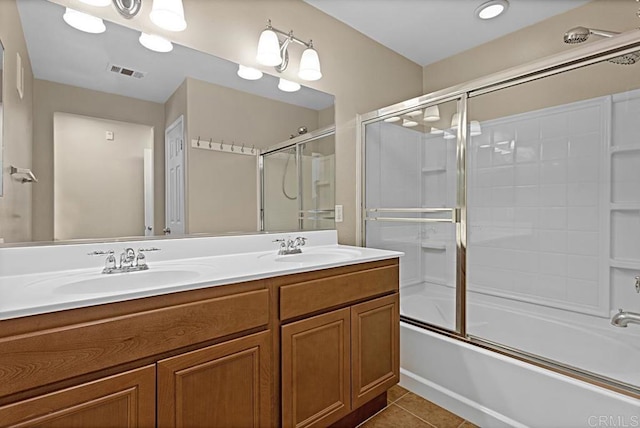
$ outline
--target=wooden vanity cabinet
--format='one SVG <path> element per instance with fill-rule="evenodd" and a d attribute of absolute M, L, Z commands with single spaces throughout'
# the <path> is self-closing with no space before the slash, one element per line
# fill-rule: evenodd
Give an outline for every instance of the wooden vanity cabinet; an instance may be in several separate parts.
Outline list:
<path fill-rule="evenodd" d="M 398 267 L 397 260 L 377 264 L 370 269 L 346 273 L 332 277 L 283 286 L 280 294 L 281 314 L 293 314 L 299 316 L 305 306 L 315 312 L 322 311 L 315 296 L 318 289 L 333 291 L 333 294 L 323 295 L 320 300 L 331 304 L 323 313 L 290 322 L 284 321 L 281 327 L 281 385 L 282 426 L 287 427 L 325 427 L 335 423 L 342 426 L 342 419 L 384 393 L 399 380 L 399 320 Z M 287 300 L 294 296 L 298 303 L 294 308 Z M 340 303 L 347 307 L 329 310 Z"/>
<path fill-rule="evenodd" d="M 156 391 L 155 364 L 138 369 L 107 377 L 94 381 L 0 407 L 0 427 L 80 428 L 155 428 Z"/>

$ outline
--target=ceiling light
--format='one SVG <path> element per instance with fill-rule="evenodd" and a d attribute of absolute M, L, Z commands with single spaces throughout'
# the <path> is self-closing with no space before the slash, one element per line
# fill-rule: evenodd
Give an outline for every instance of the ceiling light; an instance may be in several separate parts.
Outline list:
<path fill-rule="evenodd" d="M 182 0 L 153 0 L 152 9 L 149 16 L 152 22 L 163 29 L 170 31 L 183 31 L 187 26 L 184 15 L 184 10 Z"/>
<path fill-rule="evenodd" d="M 254 68 L 248 67 L 241 65 L 240 64 L 237 73 L 237 75 L 242 78 L 248 80 L 256 80 L 260 79 L 263 75 L 261 71 Z"/>
<path fill-rule="evenodd" d="M 153 51 L 158 52 L 164 53 L 172 51 L 173 47 L 172 43 L 168 40 L 160 36 L 148 34 L 143 32 L 139 38 L 139 42 L 145 47 Z"/>
<path fill-rule="evenodd" d="M 416 111 L 412 111 L 406 114 L 407 116 L 412 117 L 420 116 L 422 114 L 422 110 L 414 110 Z"/>
<path fill-rule="evenodd" d="M 81 31 L 96 34 L 106 32 L 106 27 L 102 19 L 96 17 L 67 7 L 63 16 L 64 21 L 71 26 Z"/>
<path fill-rule="evenodd" d="M 441 120 L 440 119 L 440 115 L 439 108 L 436 104 L 435 106 L 431 106 L 426 108 L 424 112 L 424 116 L 423 120 L 427 122 L 432 122 Z"/>
<path fill-rule="evenodd" d="M 384 119 L 384 122 L 390 123 L 394 123 L 399 121 L 402 119 L 398 116 L 394 116 Z"/>
<path fill-rule="evenodd" d="M 301 79 L 309 81 L 319 80 L 322 76 L 318 54 L 313 45 L 313 41 L 306 42 L 294 36 L 293 31 L 285 32 L 273 27 L 269 19 L 267 25 L 262 32 L 259 39 L 256 60 L 261 64 L 268 66 L 274 66 L 277 72 L 281 73 L 287 69 L 289 62 L 289 57 L 288 48 L 291 43 L 296 43 L 306 47 L 301 58 L 298 75 Z M 281 43 L 278 37 L 279 34 L 284 36 L 284 40 Z"/>
<path fill-rule="evenodd" d="M 481 19 L 486 20 L 494 18 L 498 16 L 504 12 L 508 8 L 509 4 L 507 0 L 491 0 L 480 5 L 475 11 L 476 16 Z"/>
<path fill-rule="evenodd" d="M 402 127 L 414 127 L 418 125 L 419 124 L 415 121 L 408 119 L 403 119 Z"/>
<path fill-rule="evenodd" d="M 278 88 L 283 91 L 286 92 L 294 92 L 298 91 L 301 87 L 300 84 L 281 78 L 279 80 Z"/>
<path fill-rule="evenodd" d="M 112 1 L 110 0 L 80 0 L 81 2 L 92 6 L 103 7 L 110 5 Z"/>
<path fill-rule="evenodd" d="M 311 40 L 309 43 L 310 46 L 306 49 L 304 51 L 301 58 L 300 63 L 298 76 L 302 79 L 308 81 L 312 81 L 319 80 L 322 76 L 318 54 L 313 47 Z"/>
<path fill-rule="evenodd" d="M 260 35 L 256 59 L 259 63 L 268 66 L 279 66 L 282 62 L 282 57 L 280 53 L 280 44 L 276 33 L 267 27 Z"/>

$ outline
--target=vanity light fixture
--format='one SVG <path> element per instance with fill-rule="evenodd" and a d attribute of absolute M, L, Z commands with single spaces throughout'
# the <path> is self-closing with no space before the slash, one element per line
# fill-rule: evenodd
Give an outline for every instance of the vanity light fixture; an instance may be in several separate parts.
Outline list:
<path fill-rule="evenodd" d="M 430 133 L 433 135 L 440 135 L 444 134 L 444 131 L 438 128 L 434 127 L 432 127 Z"/>
<path fill-rule="evenodd" d="M 423 120 L 427 122 L 432 122 L 439 121 L 440 119 L 440 115 L 439 108 L 436 104 L 435 106 L 431 106 L 426 108 L 424 111 L 424 115 Z"/>
<path fill-rule="evenodd" d="M 418 109 L 420 110 L 415 110 L 408 113 L 406 115 L 410 117 L 416 117 L 422 115 L 422 110 Z"/>
<path fill-rule="evenodd" d="M 106 27 L 102 19 L 67 7 L 63 16 L 64 21 L 69 25 L 81 31 L 94 34 L 102 33 L 106 31 Z"/>
<path fill-rule="evenodd" d="M 402 119 L 398 116 L 394 116 L 384 119 L 384 122 L 390 123 L 394 123 L 399 121 Z"/>
<path fill-rule="evenodd" d="M 240 64 L 237 73 L 237 75 L 242 78 L 248 80 L 256 80 L 260 79 L 263 75 L 261 71 L 254 68 L 241 65 Z"/>
<path fill-rule="evenodd" d="M 153 51 L 158 52 L 164 53 L 169 52 L 173 50 L 173 46 L 171 42 L 163 37 L 142 32 L 139 38 L 139 42 L 145 47 Z"/>
<path fill-rule="evenodd" d="M 152 22 L 158 26 L 166 30 L 175 32 L 184 30 L 187 26 L 184 15 L 184 9 L 182 0 L 153 0 L 152 8 L 149 16 Z"/>
<path fill-rule="evenodd" d="M 281 90 L 285 92 L 296 92 L 296 91 L 300 90 L 301 86 L 300 84 L 281 78 L 279 79 L 278 88 Z"/>
<path fill-rule="evenodd" d="M 475 11 L 475 15 L 480 19 L 485 20 L 492 19 L 500 15 L 505 12 L 509 5 L 508 0 L 492 0 L 484 3 L 479 6 Z"/>
<path fill-rule="evenodd" d="M 261 64 L 267 66 L 274 66 L 277 72 L 281 73 L 285 71 L 289 64 L 289 58 L 288 47 L 293 42 L 301 45 L 306 48 L 303 53 L 301 59 L 298 76 L 303 80 L 310 81 L 319 80 L 322 76 L 318 54 L 313 45 L 313 41 L 306 42 L 294 36 L 292 30 L 287 33 L 272 26 L 269 19 L 266 29 L 262 31 L 259 39 L 256 60 Z M 280 42 L 278 34 L 285 36 L 284 41 Z"/>
<path fill-rule="evenodd" d="M 475 120 L 470 122 L 470 136 L 473 137 L 481 135 L 482 133 L 480 122 Z"/>
<path fill-rule="evenodd" d="M 454 130 L 456 130 L 458 126 L 459 118 L 459 113 L 454 113 L 454 115 L 452 117 L 450 127 Z"/>
<path fill-rule="evenodd" d="M 419 124 L 415 121 L 410 119 L 403 119 L 402 127 L 414 127 L 418 125 Z"/>

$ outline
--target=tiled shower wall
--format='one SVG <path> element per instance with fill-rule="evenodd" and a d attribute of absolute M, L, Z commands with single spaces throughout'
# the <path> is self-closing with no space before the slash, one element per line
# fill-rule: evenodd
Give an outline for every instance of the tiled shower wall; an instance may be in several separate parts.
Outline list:
<path fill-rule="evenodd" d="M 607 151 L 609 134 L 610 98 L 606 97 L 484 122 L 481 135 L 472 139 L 469 153 L 468 198 L 469 213 L 468 288 L 472 290 L 565 309 L 605 316 L 609 309 L 608 255 L 606 241 L 607 197 Z"/>

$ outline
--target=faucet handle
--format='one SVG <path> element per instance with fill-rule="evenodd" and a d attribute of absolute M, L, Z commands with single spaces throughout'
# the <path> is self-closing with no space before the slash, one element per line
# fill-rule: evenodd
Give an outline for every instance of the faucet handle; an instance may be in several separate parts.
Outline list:
<path fill-rule="evenodd" d="M 307 238 L 303 237 L 297 237 L 296 236 L 295 241 L 299 246 L 304 246 L 306 244 Z"/>

